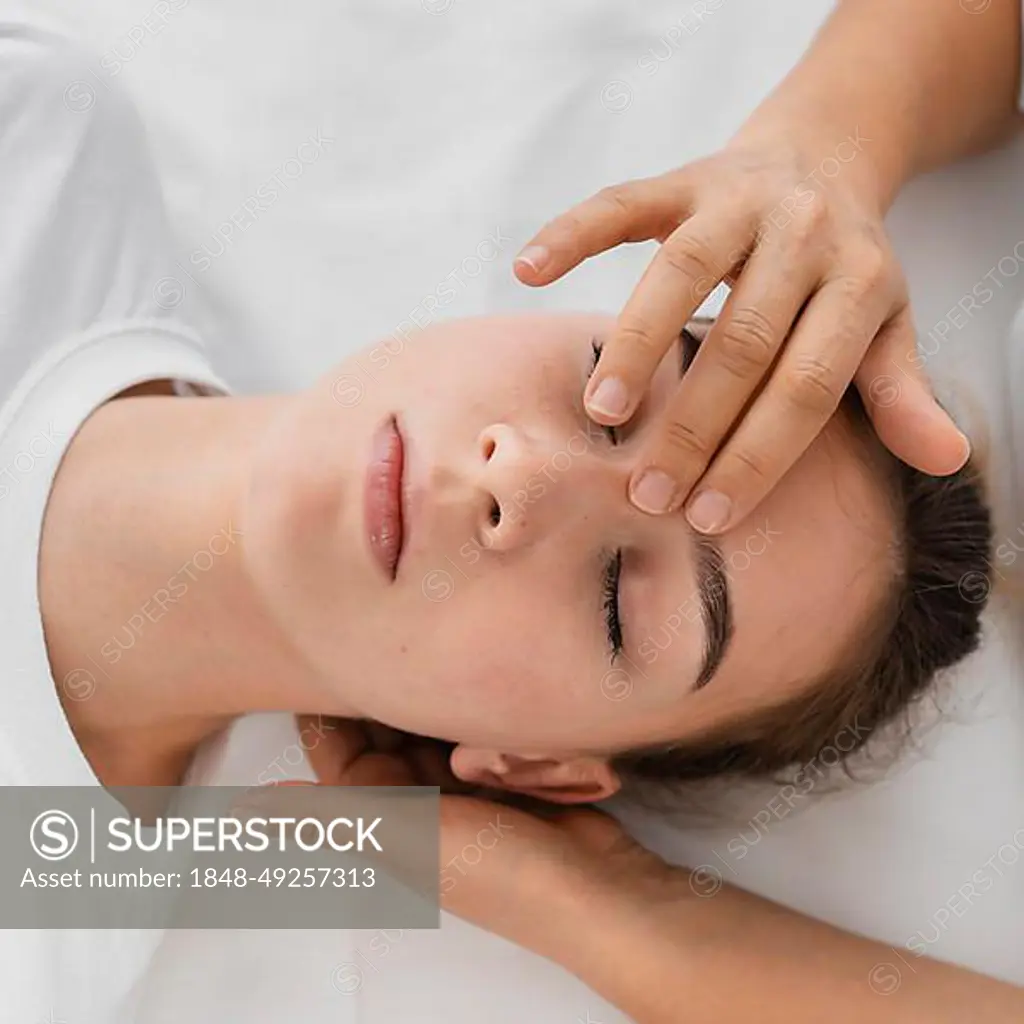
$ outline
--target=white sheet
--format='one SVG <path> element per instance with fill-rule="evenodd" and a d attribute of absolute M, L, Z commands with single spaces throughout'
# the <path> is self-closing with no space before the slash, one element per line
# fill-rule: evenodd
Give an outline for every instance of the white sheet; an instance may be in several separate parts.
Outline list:
<path fill-rule="evenodd" d="M 128 85 L 148 120 L 180 237 L 184 285 L 207 290 L 223 330 L 217 369 L 244 390 L 304 384 L 344 352 L 390 333 L 456 270 L 457 297 L 432 317 L 535 307 L 617 310 L 651 254 L 647 246 L 613 252 L 544 292 L 529 292 L 511 278 L 510 259 L 541 221 L 604 184 L 669 168 L 717 147 L 798 56 L 832 4 L 821 0 L 737 0 L 629 5 L 617 0 L 349 0 L 312 0 L 287 8 L 261 0 L 198 2 L 138 0 L 34 0 L 75 27 L 100 54 L 90 88 L 100 89 L 114 73 Z M 753 830 L 747 819 L 769 807 L 770 791 L 751 798 L 752 809 L 726 828 L 674 830 L 659 822 L 638 822 L 641 835 L 680 862 L 715 864 L 730 880 L 899 947 L 873 981 L 879 988 L 912 981 L 913 958 L 901 946 L 915 933 L 928 937 L 927 951 L 1024 984 L 1024 864 L 997 861 L 1002 873 L 965 911 L 954 896 L 1024 825 L 1024 707 L 1020 660 L 1009 645 L 994 638 L 963 674 L 954 720 L 927 733 L 927 757 L 901 769 L 885 784 L 819 801 Z M 406 933 L 382 955 L 365 934 L 359 990 L 349 996 L 332 989 L 327 967 L 352 956 L 281 941 L 273 961 L 250 963 L 250 974 L 282 986 L 251 1020 L 474 1023 L 617 1021 L 623 1018 L 557 969 L 459 922 L 447 921 L 441 933 Z M 1019 146 L 917 183 L 901 200 L 890 222 L 909 275 L 922 339 L 948 320 L 948 310 L 1024 238 L 1024 149 Z M 929 349 L 929 368 L 974 396 L 1000 432 L 1005 398 L 998 362 L 1024 279 L 1014 274 L 978 314 Z M 223 256 L 215 232 L 288 172 L 277 197 L 244 229 L 236 224 Z M 463 262 L 497 231 L 500 257 L 482 265 Z M 1001 537 L 1015 533 L 1022 510 L 1002 509 Z M 318 157 L 300 146 L 320 135 Z"/>

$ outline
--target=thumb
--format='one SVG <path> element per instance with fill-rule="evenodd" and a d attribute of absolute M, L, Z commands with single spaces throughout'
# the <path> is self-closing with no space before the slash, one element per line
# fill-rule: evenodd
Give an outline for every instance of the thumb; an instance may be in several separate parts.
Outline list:
<path fill-rule="evenodd" d="M 915 334 L 910 309 L 906 307 L 883 326 L 870 347 L 855 377 L 855 382 L 873 425 L 882 443 L 899 459 L 922 472 L 937 476 L 947 476 L 961 469 L 970 455 L 970 442 L 936 400 L 916 349 Z"/>

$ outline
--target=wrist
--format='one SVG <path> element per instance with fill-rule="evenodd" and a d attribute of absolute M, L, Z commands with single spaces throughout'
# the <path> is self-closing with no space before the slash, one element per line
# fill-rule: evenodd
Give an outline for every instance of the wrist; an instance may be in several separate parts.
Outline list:
<path fill-rule="evenodd" d="M 679 994 L 683 991 L 700 991 L 701 944 L 690 940 L 698 898 L 689 883 L 690 870 L 664 866 L 660 879 L 631 880 L 624 878 L 576 883 L 567 888 L 567 913 L 564 930 L 568 937 L 556 952 L 545 954 L 632 1018 L 658 1024 L 679 1020 Z"/>
<path fill-rule="evenodd" d="M 606 991 L 603 980 L 612 972 L 625 947 L 647 948 L 650 944 L 650 937 L 676 935 L 685 924 L 687 908 L 696 901 L 696 894 L 689 881 L 691 873 L 688 869 L 673 867 L 648 853 L 649 863 L 625 865 L 621 870 L 608 870 L 606 865 L 592 865 L 588 870 L 561 877 L 558 885 L 564 917 L 562 931 L 571 939 L 548 956 L 601 991 Z"/>

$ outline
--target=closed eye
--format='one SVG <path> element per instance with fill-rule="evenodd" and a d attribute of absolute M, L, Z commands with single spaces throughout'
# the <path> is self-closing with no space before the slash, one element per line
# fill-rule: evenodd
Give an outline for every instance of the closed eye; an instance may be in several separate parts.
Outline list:
<path fill-rule="evenodd" d="M 602 595 L 608 646 L 612 663 L 616 660 L 623 650 L 623 639 L 619 605 L 620 582 L 622 566 L 622 552 L 620 548 L 608 562 L 605 568 L 602 590 Z"/>

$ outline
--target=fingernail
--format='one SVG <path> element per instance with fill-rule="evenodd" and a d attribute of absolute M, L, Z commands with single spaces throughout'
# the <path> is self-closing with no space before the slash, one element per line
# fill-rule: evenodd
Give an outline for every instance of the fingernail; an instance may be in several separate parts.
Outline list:
<path fill-rule="evenodd" d="M 966 464 L 972 453 L 972 446 L 968 437 L 961 431 L 960 435 L 963 447 L 963 456 L 962 454 L 963 464 Z"/>
<path fill-rule="evenodd" d="M 519 262 L 527 264 L 535 273 L 540 273 L 548 262 L 550 258 L 550 253 L 546 246 L 532 245 L 524 248 L 515 259 L 515 262 Z"/>
<path fill-rule="evenodd" d="M 686 517 L 693 528 L 702 533 L 709 533 L 719 530 L 725 526 L 731 514 L 732 504 L 729 498 L 720 492 L 710 490 L 700 492 L 689 505 L 686 511 Z"/>
<path fill-rule="evenodd" d="M 676 486 L 675 481 L 660 469 L 647 469 L 632 488 L 630 497 L 634 505 L 646 513 L 659 514 L 669 511 Z"/>
<path fill-rule="evenodd" d="M 626 385 L 619 378 L 609 377 L 601 381 L 587 402 L 587 408 L 590 413 L 595 412 L 608 417 L 617 418 L 623 416 L 627 412 L 629 397 Z"/>

